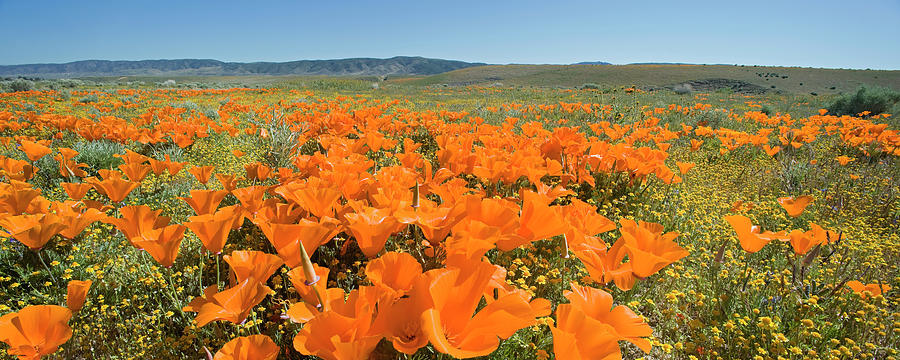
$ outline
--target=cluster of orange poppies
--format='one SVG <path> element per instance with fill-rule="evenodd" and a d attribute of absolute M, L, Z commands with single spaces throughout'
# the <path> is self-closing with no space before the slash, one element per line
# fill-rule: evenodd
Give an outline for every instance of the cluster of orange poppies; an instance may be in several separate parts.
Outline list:
<path fill-rule="evenodd" d="M 614 278 L 630 283 L 650 275 L 688 254 L 672 241 L 676 233 L 662 234 L 660 225 L 623 221 L 623 236 L 610 251 L 596 236 L 616 226 L 583 201 L 568 198 L 572 191 L 539 182 L 543 176 L 558 176 L 575 181 L 591 181 L 590 171 L 630 171 L 634 179 L 653 173 L 665 173 L 664 152 L 588 142 L 574 130 L 563 128 L 552 133 L 526 157 L 541 159 L 538 167 L 519 167 L 515 175 L 494 175 L 511 167 L 498 164 L 501 154 L 478 156 L 487 149 L 475 145 L 475 138 L 438 139 L 446 148 L 438 151 L 439 170 L 433 172 L 431 163 L 414 151 L 422 145 L 405 138 L 402 153 L 395 154 L 400 165 L 382 167 L 371 173 L 374 163 L 361 154 L 389 148 L 391 142 L 367 136 L 359 140 L 328 134 L 318 136 L 326 152 L 295 158 L 296 170 L 281 168 L 277 172 L 260 163 L 247 164 L 243 178 L 225 174 L 215 174 L 224 190 L 193 190 L 183 200 L 197 213 L 182 224 L 169 224 L 169 218 L 145 205 L 120 205 L 149 173 L 177 175 L 186 164 L 154 159 L 128 150 L 118 170 L 99 169 L 100 178 L 86 177 L 85 166 L 74 161 L 75 150 L 59 148 L 60 175 L 83 182 L 62 184 L 72 201 L 51 204 L 26 182 L 29 171 L 13 160 L 3 171 L 10 178 L 0 202 L 6 213 L 0 223 L 16 239 L 37 251 L 56 234 L 73 237 L 96 220 L 113 224 L 133 246 L 143 250 L 164 267 L 174 265 L 187 228 L 191 230 L 209 253 L 221 254 L 231 230 L 243 226 L 245 218 L 260 228 L 276 250 L 277 255 L 254 251 L 235 251 L 223 258 L 231 266 L 231 286 L 223 290 L 213 284 L 183 309 L 197 314 L 195 321 L 200 327 L 214 321 L 243 322 L 255 306 L 271 292 L 265 282 L 284 264 L 293 269 L 288 274 L 303 301 L 286 311 L 291 320 L 306 324 L 293 342 L 298 351 L 327 358 L 364 358 L 383 337 L 392 341 L 398 351 L 412 353 L 429 343 L 437 350 L 458 357 L 483 356 L 495 350 L 500 340 L 550 314 L 550 303 L 505 283 L 505 269 L 487 262 L 483 254 L 495 247 L 505 251 L 536 241 L 563 235 L 567 257 L 569 245 L 580 259 L 604 259 L 590 270 L 599 283 Z M 602 351 L 618 354 L 617 340 L 629 340 L 647 350 L 649 327 L 627 308 L 610 309 L 612 300 L 597 304 L 574 300 L 571 306 L 563 307 L 555 332 L 575 343 L 585 355 Z M 371 259 L 366 272 L 373 285 L 359 287 L 346 296 L 341 288 L 325 288 L 329 270 L 311 263 L 309 256 L 340 233 L 349 234 L 362 253 Z M 522 176 L 536 180 L 536 190 L 523 189 L 519 197 L 486 197 L 484 189 L 473 188 L 456 174 L 475 174 L 489 183 Z M 390 237 L 403 234 L 419 239 L 420 256 L 443 258 L 444 267 L 423 272 L 419 260 L 406 253 L 389 252 L 381 255 Z M 53 152 L 46 145 L 21 139 L 21 148 L 33 162 Z M 188 170 L 200 183 L 209 183 L 214 167 L 192 167 Z M 243 339 L 240 348 L 271 349 L 268 340 Z M 601 290 L 573 287 L 580 296 L 610 298 Z M 108 204 L 83 199 L 91 188 L 110 199 Z M 604 336 L 604 345 L 599 347 L 582 333 L 589 330 Z M 237 205 L 218 207 L 229 194 L 239 200 Z M 266 184 L 274 180 L 276 184 L 237 187 L 238 181 Z M 570 315 L 582 311 L 593 321 L 585 325 L 583 317 Z M 454 145 L 468 141 L 467 151 Z M 483 299 L 489 305 L 477 310 Z M 579 170 L 587 175 L 569 175 Z M 626 252 L 631 260 L 623 263 Z"/>
<path fill-rule="evenodd" d="M 796 229 L 789 231 L 784 230 L 776 232 L 762 230 L 759 226 L 753 225 L 751 219 L 743 215 L 735 214 L 724 218 L 732 227 L 736 234 L 742 249 L 749 253 L 756 253 L 775 240 L 789 243 L 795 255 L 799 257 L 806 255 L 811 252 L 817 253 L 816 249 L 822 246 L 839 242 L 841 235 L 810 222 L 809 225 L 810 229 L 806 231 Z M 802 196 L 777 198 L 778 202 L 791 217 L 798 218 L 815 199 L 807 194 Z M 890 290 L 890 286 L 886 284 L 864 284 L 856 280 L 845 282 L 854 292 L 862 294 L 865 290 L 874 295 L 878 295 Z M 735 211 L 739 211 L 743 204 L 737 204 Z"/>

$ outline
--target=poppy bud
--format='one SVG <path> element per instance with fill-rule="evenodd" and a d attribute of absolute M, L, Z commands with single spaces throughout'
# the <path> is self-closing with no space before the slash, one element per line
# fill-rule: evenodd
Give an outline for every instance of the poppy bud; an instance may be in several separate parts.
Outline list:
<path fill-rule="evenodd" d="M 420 197 L 419 190 L 419 184 L 417 180 L 416 183 L 412 190 L 413 190 L 412 207 L 414 208 L 418 208 L 419 206 L 419 195 Z"/>
<path fill-rule="evenodd" d="M 83 306 L 89 289 L 92 284 L 91 280 L 82 281 L 72 280 L 67 285 L 67 299 L 66 297 L 67 307 L 73 312 L 78 312 Z"/>
<path fill-rule="evenodd" d="M 304 281 L 304 284 L 311 287 L 316 296 L 319 303 L 317 307 L 321 308 L 324 304 L 323 300 L 320 294 L 314 285 L 320 280 L 320 277 L 316 274 L 311 261 L 305 249 L 305 246 L 300 242 L 299 246 L 303 270 L 305 278 L 310 280 Z"/>

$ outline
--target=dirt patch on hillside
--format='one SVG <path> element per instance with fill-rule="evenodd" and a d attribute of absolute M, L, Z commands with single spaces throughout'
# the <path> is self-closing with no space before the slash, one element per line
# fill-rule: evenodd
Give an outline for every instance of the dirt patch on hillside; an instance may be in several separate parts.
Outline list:
<path fill-rule="evenodd" d="M 669 86 L 668 88 L 673 89 L 677 86 L 681 85 L 682 86 L 686 85 L 694 91 L 705 92 L 711 92 L 723 89 L 729 89 L 736 93 L 747 94 L 764 94 L 770 89 L 744 81 L 720 78 L 714 79 L 694 80 L 675 85 Z"/>

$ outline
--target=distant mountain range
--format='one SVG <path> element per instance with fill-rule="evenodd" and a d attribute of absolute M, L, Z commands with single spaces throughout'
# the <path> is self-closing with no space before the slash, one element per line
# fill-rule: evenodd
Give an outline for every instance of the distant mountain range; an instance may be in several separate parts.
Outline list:
<path fill-rule="evenodd" d="M 322 60 L 302 60 L 286 62 L 226 62 L 209 59 L 140 60 L 134 61 L 87 60 L 65 63 L 43 64 L 0 65 L 0 77 L 70 78 L 81 77 L 126 76 L 219 76 L 258 75 L 305 75 L 350 76 L 419 75 L 434 75 L 465 68 L 487 65 L 489 64 L 419 57 L 399 56 L 385 59 L 371 58 L 357 58 Z M 588 61 L 571 64 L 575 65 L 614 65 L 610 62 L 598 61 Z M 684 63 L 647 62 L 628 64 L 635 65 L 663 64 L 674 65 L 684 65 Z"/>
<path fill-rule="evenodd" d="M 217 76 L 240 75 L 348 75 L 363 76 L 400 75 L 430 75 L 487 64 L 418 57 L 399 56 L 386 59 L 366 58 L 357 58 L 326 60 L 304 60 L 285 62 L 254 62 L 250 63 L 232 62 L 204 59 L 148 60 L 130 61 L 89 60 L 58 64 L 0 65 L 0 76 L 28 76 L 46 78 L 86 77 L 97 76 L 195 76 L 210 75 Z"/>

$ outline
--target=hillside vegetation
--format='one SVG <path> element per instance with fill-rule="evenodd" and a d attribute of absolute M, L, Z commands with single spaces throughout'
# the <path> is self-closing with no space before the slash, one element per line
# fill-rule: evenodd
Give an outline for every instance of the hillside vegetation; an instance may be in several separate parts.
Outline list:
<path fill-rule="evenodd" d="M 433 85 L 446 84 L 451 86 L 468 85 L 488 85 L 500 82 L 504 85 L 577 87 L 586 84 L 595 84 L 601 87 L 637 86 L 643 88 L 669 87 L 686 82 L 710 79 L 725 79 L 741 81 L 773 91 L 826 94 L 851 91 L 864 84 L 881 86 L 900 90 L 900 71 L 826 69 L 810 68 L 712 65 L 490 65 L 462 69 L 416 79 L 407 79 L 404 83 L 420 85 Z"/>

